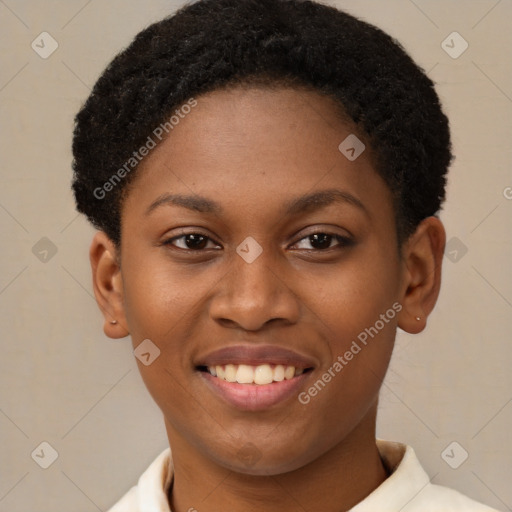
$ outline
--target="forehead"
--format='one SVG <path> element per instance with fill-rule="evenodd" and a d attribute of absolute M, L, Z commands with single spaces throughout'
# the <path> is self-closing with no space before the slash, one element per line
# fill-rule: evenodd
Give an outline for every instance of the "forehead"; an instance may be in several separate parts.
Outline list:
<path fill-rule="evenodd" d="M 387 201 L 391 207 L 391 198 L 389 190 L 374 168 L 372 151 L 368 144 L 363 144 L 353 125 L 343 120 L 338 106 L 332 99 L 311 91 L 290 88 L 236 87 L 216 91 L 197 97 L 197 105 L 186 114 L 181 115 L 166 138 L 140 163 L 128 200 L 133 208 L 148 206 L 163 194 L 176 193 L 214 198 L 228 209 L 244 207 L 245 211 L 255 211 L 289 203 L 295 196 L 319 189 L 340 188 L 363 201 L 377 203 L 375 207 L 381 210 Z M 354 152 L 346 152 L 345 141 L 358 152 L 364 147 L 362 153 L 353 160 Z"/>

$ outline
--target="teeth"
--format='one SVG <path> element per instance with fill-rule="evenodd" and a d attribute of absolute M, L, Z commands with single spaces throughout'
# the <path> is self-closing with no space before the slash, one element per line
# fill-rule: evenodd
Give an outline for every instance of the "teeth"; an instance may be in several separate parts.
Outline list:
<path fill-rule="evenodd" d="M 287 366 L 284 373 L 284 378 L 287 380 L 292 379 L 295 373 L 295 368 L 291 366 Z"/>
<path fill-rule="evenodd" d="M 207 368 L 210 374 L 228 382 L 237 382 L 243 384 L 251 384 L 262 385 L 269 384 L 273 382 L 280 382 L 284 380 L 289 380 L 296 376 L 300 375 L 305 372 L 303 368 L 297 369 L 293 366 L 275 365 L 265 364 L 257 366 L 242 364 L 238 365 L 234 364 L 229 364 L 225 365 L 219 365 Z"/>
<path fill-rule="evenodd" d="M 243 384 L 250 384 L 254 382 L 254 370 L 252 366 L 242 364 L 238 366 L 236 373 L 236 382 Z"/>
<path fill-rule="evenodd" d="M 216 371 L 217 377 L 224 380 L 225 378 L 225 372 L 224 367 L 220 366 L 216 366 Z"/>
<path fill-rule="evenodd" d="M 273 371 L 270 365 L 266 364 L 256 367 L 254 374 L 254 383 L 260 385 L 266 384 L 270 384 L 273 380 Z"/>
<path fill-rule="evenodd" d="M 225 366 L 225 380 L 229 382 L 235 382 L 237 379 L 237 370 L 234 364 L 229 364 Z"/>
<path fill-rule="evenodd" d="M 279 382 L 284 380 L 285 372 L 285 367 L 282 365 L 277 365 L 274 369 L 274 371 L 273 380 Z"/>

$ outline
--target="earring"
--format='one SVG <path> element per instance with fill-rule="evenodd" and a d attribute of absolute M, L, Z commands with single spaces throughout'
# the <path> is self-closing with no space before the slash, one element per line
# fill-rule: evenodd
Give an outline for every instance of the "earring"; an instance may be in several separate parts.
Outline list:
<path fill-rule="evenodd" d="M 109 324 L 115 325 L 119 322 L 117 320 L 113 320 L 109 322 L 111 323 Z"/>
<path fill-rule="evenodd" d="M 416 320 L 419 321 L 422 319 L 420 317 L 416 317 Z"/>

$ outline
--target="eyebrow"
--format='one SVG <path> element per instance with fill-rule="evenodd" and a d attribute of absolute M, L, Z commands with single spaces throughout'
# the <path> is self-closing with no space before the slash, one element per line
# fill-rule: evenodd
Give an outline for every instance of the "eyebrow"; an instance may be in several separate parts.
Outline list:
<path fill-rule="evenodd" d="M 210 213 L 218 215 L 222 212 L 222 207 L 217 203 L 200 195 L 191 195 L 171 194 L 167 193 L 158 197 L 146 210 L 145 214 L 148 215 L 158 208 L 164 205 L 171 205 L 178 206 L 203 213 Z"/>
<path fill-rule="evenodd" d="M 343 203 L 351 205 L 361 210 L 369 217 L 369 212 L 361 201 L 356 197 L 348 192 L 336 189 L 327 189 L 311 193 L 292 199 L 285 204 L 285 214 L 290 216 L 315 211 L 335 203 Z M 222 206 L 218 203 L 203 196 L 197 195 L 191 195 L 171 194 L 167 193 L 158 197 L 147 209 L 145 214 L 148 215 L 161 206 L 168 205 L 178 206 L 203 213 L 213 214 L 217 216 L 223 212 Z"/>

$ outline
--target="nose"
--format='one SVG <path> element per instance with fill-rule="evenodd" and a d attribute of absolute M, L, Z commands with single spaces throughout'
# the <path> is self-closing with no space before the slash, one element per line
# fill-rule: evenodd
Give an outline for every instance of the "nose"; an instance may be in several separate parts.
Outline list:
<path fill-rule="evenodd" d="M 268 252 L 264 250 L 257 259 L 249 263 L 237 254 L 234 254 L 234 261 L 230 270 L 219 283 L 217 292 L 210 303 L 210 314 L 213 319 L 225 327 L 237 328 L 247 331 L 254 331 L 262 329 L 267 323 L 280 321 L 284 324 L 293 324 L 297 322 L 300 312 L 299 299 L 287 281 L 285 272 L 269 257 Z"/>

